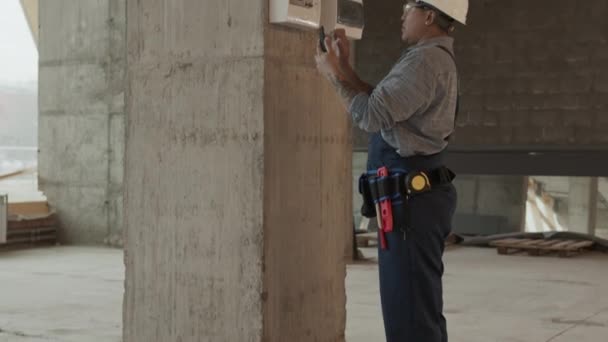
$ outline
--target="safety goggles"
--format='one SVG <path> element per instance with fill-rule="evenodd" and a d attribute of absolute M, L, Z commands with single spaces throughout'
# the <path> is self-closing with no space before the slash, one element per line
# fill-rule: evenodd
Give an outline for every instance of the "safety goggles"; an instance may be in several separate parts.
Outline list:
<path fill-rule="evenodd" d="M 431 7 L 424 3 L 423 2 L 411 0 L 412 1 L 407 1 L 406 4 L 403 5 L 403 9 L 404 13 L 408 13 L 415 8 L 426 9 L 432 9 Z"/>

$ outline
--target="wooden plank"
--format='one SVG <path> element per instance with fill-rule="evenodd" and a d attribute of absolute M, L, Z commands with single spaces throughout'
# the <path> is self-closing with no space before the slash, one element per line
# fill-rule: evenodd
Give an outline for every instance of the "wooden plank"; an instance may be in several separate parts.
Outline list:
<path fill-rule="evenodd" d="M 556 244 L 561 242 L 563 240 L 559 240 L 552 239 L 548 240 L 545 240 L 537 246 L 540 247 L 548 247 Z"/>
<path fill-rule="evenodd" d="M 511 239 L 504 239 L 491 241 L 490 244 L 492 246 L 496 246 L 520 240 L 521 239 L 515 239 L 509 238 Z"/>
<path fill-rule="evenodd" d="M 504 239 L 502 240 L 498 240 L 490 242 L 491 247 L 492 246 L 516 246 L 523 242 L 526 242 L 532 240 L 530 239 Z"/>
<path fill-rule="evenodd" d="M 594 245 L 594 242 L 592 241 L 582 241 L 566 246 L 565 249 L 570 250 L 576 251 L 577 250 L 586 248 L 590 247 Z"/>
<path fill-rule="evenodd" d="M 56 240 L 56 236 L 53 234 L 49 234 L 47 235 L 43 235 L 32 238 L 30 237 L 11 239 L 7 241 L 6 245 L 21 244 L 33 244 L 41 242 L 53 242 Z"/>
<path fill-rule="evenodd" d="M 497 249 L 497 253 L 503 255 L 509 255 L 518 254 L 524 251 L 522 249 L 506 246 L 498 246 Z"/>
<path fill-rule="evenodd" d="M 7 236 L 8 236 L 9 241 L 12 237 L 19 236 L 38 235 L 46 233 L 55 233 L 57 229 L 53 228 L 38 228 L 34 229 L 28 229 L 9 231 Z"/>
<path fill-rule="evenodd" d="M 13 203 L 9 203 L 8 209 L 9 213 L 9 216 L 27 216 L 35 216 L 48 215 L 50 212 L 47 201 L 41 201 L 39 202 L 29 202 Z"/>
<path fill-rule="evenodd" d="M 14 220 L 8 220 L 8 230 L 13 230 L 33 228 L 50 227 L 54 227 L 58 224 L 54 213 L 45 217 L 35 218 L 29 218 Z"/>
<path fill-rule="evenodd" d="M 29 202 L 13 203 L 9 203 L 8 208 L 9 216 L 13 215 L 14 216 L 19 216 L 42 215 L 49 215 L 50 211 L 47 201 L 39 201 L 37 202 Z"/>
<path fill-rule="evenodd" d="M 498 246 L 497 249 L 497 253 L 501 255 L 507 255 L 509 251 L 508 247 Z"/>
<path fill-rule="evenodd" d="M 539 249 L 529 249 L 528 251 L 528 255 L 533 256 L 540 256 L 548 253 L 550 252 L 545 250 Z"/>
<path fill-rule="evenodd" d="M 541 242 L 534 246 L 535 248 L 528 251 L 529 255 L 534 256 L 540 256 L 545 255 L 551 253 L 551 250 L 547 249 L 547 247 L 560 243 L 561 243 L 561 240 L 540 240 Z"/>
<path fill-rule="evenodd" d="M 535 256 L 544 255 L 553 252 L 558 252 L 559 257 L 568 257 L 581 252 L 587 248 L 592 246 L 595 242 L 589 241 L 552 239 L 548 240 L 540 239 L 505 239 L 491 242 L 490 245 L 497 247 L 497 253 L 502 255 L 515 254 L 520 252 L 527 251 L 528 255 Z"/>
<path fill-rule="evenodd" d="M 537 240 L 532 240 L 520 243 L 521 244 L 517 245 L 517 248 L 526 249 L 535 248 L 540 244 L 544 242 L 546 240 L 539 239 Z"/>
<path fill-rule="evenodd" d="M 39 242 L 56 242 L 57 238 L 55 234 L 53 233 L 54 234 L 50 234 L 31 236 L 22 236 L 8 239 L 6 243 L 1 245 L 24 244 L 24 243 L 35 244 Z"/>
<path fill-rule="evenodd" d="M 570 245 L 577 242 L 577 240 L 564 240 L 559 243 L 546 247 L 548 248 L 546 249 L 559 251 L 560 250 L 564 250 L 566 246 Z"/>
<path fill-rule="evenodd" d="M 550 250 L 557 251 L 559 257 L 564 258 L 571 257 L 572 255 L 579 254 L 585 250 L 583 249 L 591 246 L 595 243 L 591 241 L 567 240 L 555 245 L 548 248 Z"/>

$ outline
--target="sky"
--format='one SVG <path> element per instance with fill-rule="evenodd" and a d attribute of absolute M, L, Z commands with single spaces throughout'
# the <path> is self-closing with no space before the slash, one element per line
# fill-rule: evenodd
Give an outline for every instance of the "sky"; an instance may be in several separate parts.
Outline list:
<path fill-rule="evenodd" d="M 0 0 L 0 84 L 4 85 L 8 85 L 28 83 L 37 80 L 38 66 L 38 53 L 20 4 L 19 0 Z"/>

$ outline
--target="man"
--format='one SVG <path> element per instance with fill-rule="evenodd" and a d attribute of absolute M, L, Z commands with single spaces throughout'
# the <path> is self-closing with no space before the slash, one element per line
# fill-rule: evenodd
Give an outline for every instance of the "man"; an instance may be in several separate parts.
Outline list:
<path fill-rule="evenodd" d="M 368 154 L 368 174 L 363 176 L 360 183 L 365 202 L 363 214 L 369 217 L 378 216 L 381 227 L 379 231 L 379 272 L 381 301 L 387 342 L 444 342 L 448 340 L 443 309 L 442 286 L 444 240 L 451 231 L 451 221 L 456 205 L 456 192 L 451 182 L 455 176 L 443 164 L 444 151 L 453 132 L 458 103 L 458 77 L 453 52 L 453 39 L 448 35 L 453 31 L 455 22 L 465 23 L 468 9 L 468 0 L 427 0 L 423 1 L 409 1 L 404 7 L 401 38 L 409 47 L 385 78 L 375 88 L 360 80 L 349 64 L 349 47 L 344 31 L 338 30 L 325 39 L 326 53 L 322 53 L 318 47 L 316 57 L 318 70 L 331 82 L 343 100 L 355 124 L 371 134 Z"/>

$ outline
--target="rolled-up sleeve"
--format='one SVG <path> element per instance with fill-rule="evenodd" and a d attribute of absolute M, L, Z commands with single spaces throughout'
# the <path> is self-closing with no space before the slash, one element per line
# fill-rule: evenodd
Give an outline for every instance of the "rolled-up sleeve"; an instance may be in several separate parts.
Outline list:
<path fill-rule="evenodd" d="M 427 109 L 434 95 L 435 77 L 432 71 L 425 65 L 424 56 L 419 51 L 407 55 L 395 65 L 388 75 L 377 85 L 371 94 L 360 93 L 351 102 L 349 111 L 355 124 L 363 130 L 369 132 L 375 132 L 392 128 L 398 122 L 405 121 L 418 112 Z"/>

